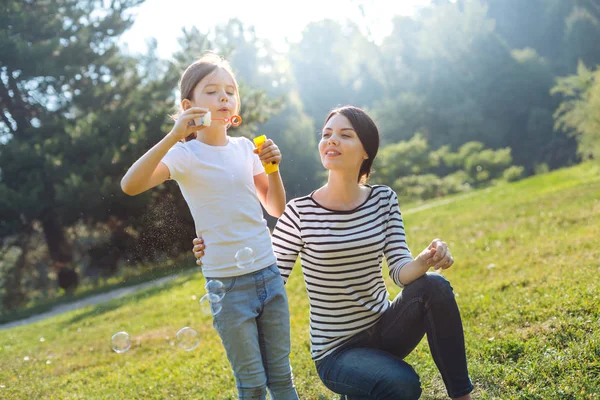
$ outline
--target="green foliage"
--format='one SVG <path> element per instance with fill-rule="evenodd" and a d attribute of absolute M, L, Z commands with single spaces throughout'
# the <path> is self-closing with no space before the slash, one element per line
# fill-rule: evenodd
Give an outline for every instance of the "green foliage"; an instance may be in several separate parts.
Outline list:
<path fill-rule="evenodd" d="M 513 181 L 521 178 L 523 173 L 523 167 L 512 165 L 511 148 L 506 148 L 494 150 L 485 147 L 483 143 L 474 141 L 463 144 L 456 152 L 452 152 L 447 144 L 434 151 L 429 150 L 428 142 L 424 138 L 422 134 L 418 133 L 408 141 L 404 141 L 384 146 L 380 151 L 374 165 L 373 182 L 388 185 L 395 189 L 400 197 L 405 200 L 428 199 L 465 191 L 492 183 L 499 179 Z"/>
<path fill-rule="evenodd" d="M 595 70 L 590 70 L 581 62 L 578 67 L 576 75 L 558 78 L 556 85 L 552 90 L 552 94 L 560 94 L 565 98 L 554 113 L 556 129 L 565 131 L 576 137 L 578 144 L 578 152 L 584 158 L 600 159 L 600 67 Z"/>
<path fill-rule="evenodd" d="M 0 67 L 0 105 L 2 109 L 0 128 L 0 188 L 7 195 L 0 204 L 0 215 L 9 216 L 1 225 L 2 234 L 19 237 L 21 257 L 6 273 L 12 278 L 4 281 L 4 291 L 10 294 L 14 287 L 20 288 L 24 268 L 28 265 L 30 235 L 43 230 L 50 260 L 57 265 L 67 265 L 73 261 L 73 246 L 66 234 L 65 222 L 81 217 L 81 208 L 85 206 L 68 197 L 64 186 L 70 181 L 74 185 L 85 186 L 87 182 L 74 175 L 87 159 L 81 157 L 72 163 L 80 138 L 69 135 L 68 131 L 91 107 L 111 106 L 118 89 L 113 87 L 115 77 L 127 69 L 116 61 L 119 57 L 116 39 L 133 23 L 127 11 L 142 1 L 126 0 L 109 4 L 99 1 L 85 1 L 37 2 L 8 1 L 3 4 L 0 28 L 0 48 L 3 52 Z M 102 156 L 104 161 L 110 158 L 105 149 L 96 147 L 105 151 Z M 19 302 L 8 301 L 11 307 L 19 306 Z"/>
<path fill-rule="evenodd" d="M 513 182 L 521 179 L 523 175 L 523 170 L 525 169 L 521 166 L 514 166 L 514 165 L 509 167 L 503 171 L 503 179 L 508 182 Z"/>
<path fill-rule="evenodd" d="M 432 165 L 432 161 L 429 156 L 428 151 L 428 144 L 421 134 L 417 133 L 408 141 L 403 141 L 388 145 L 381 148 L 375 161 L 373 167 L 377 174 L 378 179 L 389 182 L 398 177 L 406 176 L 420 173 L 429 169 Z"/>

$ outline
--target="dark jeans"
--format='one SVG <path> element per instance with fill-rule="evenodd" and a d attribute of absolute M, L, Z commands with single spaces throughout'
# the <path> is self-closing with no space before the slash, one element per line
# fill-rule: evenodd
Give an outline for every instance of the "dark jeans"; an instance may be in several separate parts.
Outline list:
<path fill-rule="evenodd" d="M 372 327 L 356 335 L 334 352 L 321 360 L 316 360 L 316 367 L 323 384 L 335 393 L 346 395 L 345 399 L 391 399 L 395 400 L 408 399 L 418 399 L 421 393 L 419 377 L 412 367 L 403 360 L 418 344 L 426 333 L 431 353 L 443 379 L 449 396 L 453 398 L 468 394 L 474 389 L 468 374 L 463 331 L 461 319 L 451 286 L 443 276 L 433 273 L 428 273 L 405 287 L 395 299 L 379 321 Z"/>

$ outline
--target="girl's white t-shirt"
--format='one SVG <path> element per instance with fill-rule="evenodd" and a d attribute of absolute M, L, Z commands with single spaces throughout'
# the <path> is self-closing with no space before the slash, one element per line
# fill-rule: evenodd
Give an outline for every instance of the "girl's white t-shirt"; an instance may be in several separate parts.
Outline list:
<path fill-rule="evenodd" d="M 276 263 L 269 231 L 255 187 L 254 176 L 265 171 L 257 155 L 253 153 L 254 146 L 249 139 L 242 137 L 228 137 L 228 143 L 224 146 L 211 146 L 196 140 L 175 144 L 167 153 L 161 161 L 169 168 L 171 178 L 177 182 L 188 205 L 195 223 L 196 234 L 202 237 L 206 247 L 202 262 L 202 267 L 205 277 L 216 278 L 242 275 L 256 271 Z"/>

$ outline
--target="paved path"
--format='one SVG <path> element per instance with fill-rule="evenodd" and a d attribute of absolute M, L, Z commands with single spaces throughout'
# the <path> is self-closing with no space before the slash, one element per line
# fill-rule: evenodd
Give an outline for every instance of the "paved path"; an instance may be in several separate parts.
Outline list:
<path fill-rule="evenodd" d="M 3 330 L 32 323 L 64 313 L 88 306 L 95 305 L 131 294 L 143 289 L 160 285 L 170 281 L 180 276 L 179 274 L 175 274 L 132 286 L 116 289 L 103 293 L 84 298 L 80 300 L 70 303 L 58 305 L 53 308 L 49 311 L 23 319 L 7 323 L 0 325 L 0 330 Z"/>

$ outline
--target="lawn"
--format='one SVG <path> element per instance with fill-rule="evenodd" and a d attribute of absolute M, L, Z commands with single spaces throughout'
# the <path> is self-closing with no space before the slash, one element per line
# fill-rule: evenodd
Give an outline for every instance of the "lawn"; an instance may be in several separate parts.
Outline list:
<path fill-rule="evenodd" d="M 600 399 L 600 245 L 600 166 L 585 164 L 520 181 L 419 206 L 403 208 L 409 244 L 415 254 L 437 236 L 450 243 L 456 264 L 443 274 L 452 282 L 463 317 L 470 373 L 476 386 L 475 397 L 485 399 Z M 219 339 L 211 323 L 211 317 L 201 311 L 198 301 L 205 292 L 202 274 L 189 272 L 163 286 L 147 289 L 130 296 L 65 314 L 33 324 L 0 331 L 0 399 L 235 399 L 234 380 Z M 335 396 L 320 383 L 309 355 L 308 304 L 300 269 L 296 268 L 287 286 L 292 318 L 292 364 L 298 391 L 302 399 L 331 399 Z M 425 399 L 445 399 L 445 391 L 424 340 L 407 359 L 421 376 Z M 199 346 L 189 352 L 181 349 L 176 337 L 177 330 L 187 326 L 197 330 L 200 340 Z M 131 337 L 131 349 L 119 354 L 111 349 L 111 336 L 125 330 Z M 389 283 L 390 298 L 400 290 Z"/>

